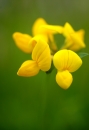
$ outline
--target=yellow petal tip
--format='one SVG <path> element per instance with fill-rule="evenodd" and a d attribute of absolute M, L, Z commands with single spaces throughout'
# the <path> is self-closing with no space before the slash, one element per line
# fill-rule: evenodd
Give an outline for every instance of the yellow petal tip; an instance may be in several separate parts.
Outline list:
<path fill-rule="evenodd" d="M 64 70 L 66 71 L 58 72 L 56 75 L 56 81 L 58 85 L 62 88 L 66 90 L 67 89 L 69 88 L 72 83 L 73 79 L 71 73 L 68 72 L 70 71 Z"/>

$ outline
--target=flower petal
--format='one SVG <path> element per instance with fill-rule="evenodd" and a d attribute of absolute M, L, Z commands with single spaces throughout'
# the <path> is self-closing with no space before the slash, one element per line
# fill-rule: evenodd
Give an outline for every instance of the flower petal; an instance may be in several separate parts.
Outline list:
<path fill-rule="evenodd" d="M 83 29 L 79 29 L 81 30 L 76 31 L 76 33 L 84 42 L 84 37 L 85 31 Z"/>
<path fill-rule="evenodd" d="M 45 20 L 42 18 L 38 18 L 34 23 L 32 28 L 32 32 L 34 36 L 40 33 L 39 31 L 39 27 L 42 25 L 46 25 L 47 24 Z"/>
<path fill-rule="evenodd" d="M 38 43 L 40 39 L 42 39 L 47 42 L 47 38 L 46 35 L 39 34 L 35 36 L 30 40 L 29 45 L 29 47 L 32 48 L 32 51 L 35 46 L 37 42 Z"/>
<path fill-rule="evenodd" d="M 51 58 L 50 49 L 47 43 L 44 41 L 40 39 L 39 40 L 37 44 L 36 44 L 33 50 L 32 55 L 32 59 L 37 62 L 37 63 L 39 67 L 42 71 L 48 71 L 50 69 L 51 65 Z"/>
<path fill-rule="evenodd" d="M 32 50 L 31 49 L 29 46 L 29 41 L 30 41 L 32 37 L 31 36 L 27 34 L 23 34 L 19 32 L 15 32 L 13 35 L 13 38 L 16 44 L 20 49 L 26 53 L 31 53 Z"/>
<path fill-rule="evenodd" d="M 45 31 L 44 32 L 53 34 L 58 33 L 62 33 L 63 31 L 63 27 L 58 25 L 41 25 L 39 28 L 40 31 L 43 32 L 41 30 Z"/>
<path fill-rule="evenodd" d="M 84 42 L 84 30 L 82 29 L 78 31 L 74 31 L 72 27 L 69 23 L 67 23 L 64 25 L 63 34 L 66 38 L 65 42 L 62 48 L 60 49 L 69 49 L 75 51 L 77 51 L 81 49 L 86 47 L 85 43 Z"/>
<path fill-rule="evenodd" d="M 59 72 L 61 71 L 59 71 L 57 72 L 56 77 L 56 81 L 59 86 L 64 89 L 68 89 L 70 86 L 73 80 L 73 78 L 71 74 L 72 73 L 68 73 L 70 72 L 66 70 L 64 71 Z"/>
<path fill-rule="evenodd" d="M 85 48 L 85 44 L 81 38 L 82 37 L 78 37 L 80 36 L 78 35 L 75 33 L 70 35 L 73 42 L 73 46 L 72 44 L 70 48 L 74 48 L 71 50 L 78 50 L 82 48 Z"/>
<path fill-rule="evenodd" d="M 73 72 L 79 69 L 82 64 L 82 61 L 80 57 L 74 52 L 70 50 L 68 50 L 68 62 L 67 67 L 69 71 L 69 72 Z"/>
<path fill-rule="evenodd" d="M 67 69 L 68 57 L 68 50 L 64 49 L 65 50 L 61 50 L 55 53 L 55 55 L 53 56 L 53 60 L 54 66 L 58 69 L 56 70 L 62 71 Z"/>
<path fill-rule="evenodd" d="M 66 37 L 70 37 L 70 34 L 73 34 L 75 32 L 71 25 L 67 22 L 66 22 L 64 26 L 63 33 L 64 36 Z"/>
<path fill-rule="evenodd" d="M 23 63 L 19 69 L 17 73 L 17 75 L 27 77 L 34 76 L 38 74 L 39 70 L 39 69 L 36 62 L 31 60 L 28 60 L 24 62 Z"/>
<path fill-rule="evenodd" d="M 69 70 L 69 72 L 73 72 L 77 70 L 77 68 L 78 70 L 81 65 L 82 65 L 82 61 L 80 57 L 74 52 L 73 51 L 64 49 L 65 50 L 61 50 L 56 53 L 55 54 L 53 57 L 53 61 L 54 65 L 57 69 L 57 70 L 61 71 L 65 70 Z"/>

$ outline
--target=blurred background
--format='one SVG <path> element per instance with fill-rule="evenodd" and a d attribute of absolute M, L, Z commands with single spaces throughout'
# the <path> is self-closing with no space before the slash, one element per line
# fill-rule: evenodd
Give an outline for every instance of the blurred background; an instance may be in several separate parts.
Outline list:
<path fill-rule="evenodd" d="M 19 32 L 26 33 L 32 35 L 32 27 L 33 23 L 37 18 L 42 17 L 50 24 L 64 25 L 65 22 L 69 22 L 75 30 L 84 29 L 85 31 L 85 43 L 87 47 L 81 51 L 89 53 L 89 1 L 87 0 L 28 0 L 0 0 L 0 130 L 80 130 L 89 130 L 89 56 L 83 58 L 83 64 L 81 68 L 73 74 L 74 81 L 71 86 L 68 90 L 64 90 L 59 87 L 56 83 L 55 79 L 56 69 L 52 73 L 48 75 L 42 72 L 40 72 L 37 76 L 28 78 L 20 77 L 16 75 L 17 71 L 20 66 L 24 61 L 29 59 L 29 55 L 24 53 L 17 48 L 12 38 L 12 34 L 17 31 Z M 61 46 L 63 40 L 58 34 L 56 38 L 57 45 Z"/>

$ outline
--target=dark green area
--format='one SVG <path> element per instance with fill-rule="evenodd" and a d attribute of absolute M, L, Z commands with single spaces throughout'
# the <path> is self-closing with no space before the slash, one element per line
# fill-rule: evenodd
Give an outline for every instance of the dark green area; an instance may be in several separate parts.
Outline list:
<path fill-rule="evenodd" d="M 73 27 L 76 31 L 82 28 L 85 30 L 85 42 L 87 47 L 80 52 L 84 52 L 89 53 L 89 0 L 77 0 L 71 1 L 73 0 L 0 0 L 0 130 L 88 130 L 89 128 L 89 56 L 83 57 L 83 64 L 81 68 L 77 71 L 73 73 L 74 80 L 71 86 L 68 90 L 64 90 L 59 87 L 56 83 L 55 78 L 56 73 L 56 69 L 53 70 L 51 74 L 47 74 L 41 71 L 36 77 L 26 78 L 20 77 L 16 75 L 17 71 L 20 66 L 24 61 L 29 59 L 30 57 L 29 55 L 24 53 L 16 47 L 12 38 L 12 34 L 17 31 L 23 33 L 32 34 L 31 29 L 33 23 L 38 17 L 42 17 L 50 24 L 64 25 L 65 22 L 69 22 Z M 56 40 L 58 47 L 62 47 L 61 46 L 63 42 L 63 37 L 57 35 Z"/>

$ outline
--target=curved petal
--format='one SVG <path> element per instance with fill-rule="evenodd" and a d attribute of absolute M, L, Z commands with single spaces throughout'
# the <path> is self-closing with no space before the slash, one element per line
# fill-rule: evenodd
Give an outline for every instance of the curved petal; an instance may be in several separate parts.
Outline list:
<path fill-rule="evenodd" d="M 76 33 L 84 42 L 84 38 L 85 32 L 83 29 L 79 29 L 81 30 L 76 31 Z"/>
<path fill-rule="evenodd" d="M 61 50 L 55 53 L 55 55 L 53 56 L 53 60 L 54 66 L 58 69 L 56 70 L 62 71 L 67 69 L 68 57 L 68 50 L 64 49 L 65 50 Z"/>
<path fill-rule="evenodd" d="M 74 45 L 79 47 L 79 49 L 84 48 L 85 48 L 85 44 L 81 38 L 82 37 L 78 37 L 80 36 L 76 33 L 70 35 Z"/>
<path fill-rule="evenodd" d="M 39 28 L 39 29 L 42 33 L 41 29 L 42 30 L 45 32 L 47 32 L 52 34 L 59 33 L 61 34 L 63 31 L 63 27 L 58 25 L 41 25 Z"/>
<path fill-rule="evenodd" d="M 61 71 L 61 72 L 58 71 L 56 75 L 56 81 L 59 86 L 64 89 L 68 89 L 70 86 L 73 80 L 73 78 L 71 74 L 72 73 L 68 73 L 70 72 L 66 70 L 65 71 Z"/>
<path fill-rule="evenodd" d="M 29 41 L 30 41 L 32 37 L 31 36 L 27 34 L 23 34 L 19 32 L 15 32 L 13 35 L 13 38 L 15 42 L 19 49 L 20 49 L 26 53 L 31 53 L 32 50 L 31 49 L 29 46 Z"/>
<path fill-rule="evenodd" d="M 53 61 L 54 65 L 59 71 L 68 70 L 70 71 L 68 72 L 73 72 L 77 70 L 77 68 L 78 70 L 81 65 L 82 65 L 82 61 L 80 57 L 74 52 L 73 51 L 64 49 L 65 50 L 61 50 L 56 53 L 53 57 Z"/>
<path fill-rule="evenodd" d="M 75 32 L 71 25 L 67 22 L 66 22 L 64 26 L 63 33 L 64 36 L 66 37 L 70 37 L 70 34 L 73 34 Z"/>
<path fill-rule="evenodd" d="M 40 56 L 38 60 L 38 64 L 39 68 L 43 71 L 48 71 L 51 67 L 51 58 L 52 60 L 50 53 L 49 48 L 45 48 L 45 49 Z"/>
<path fill-rule="evenodd" d="M 73 72 L 79 69 L 82 64 L 82 61 L 80 57 L 74 52 L 70 50 L 68 50 L 68 64 L 67 65 L 69 72 Z"/>
<path fill-rule="evenodd" d="M 38 43 L 40 39 L 42 39 L 47 42 L 48 39 L 47 38 L 45 35 L 40 34 L 35 36 L 30 40 L 29 45 L 29 47 L 32 48 L 32 51 L 35 46 L 37 42 Z"/>
<path fill-rule="evenodd" d="M 48 71 L 50 69 L 51 65 L 51 58 L 50 49 L 47 43 L 44 41 L 40 39 L 39 41 L 35 46 L 32 53 L 32 59 L 37 62 L 37 63 L 39 67 L 42 71 Z"/>
<path fill-rule="evenodd" d="M 39 69 L 36 62 L 31 60 L 28 60 L 24 62 L 23 63 L 19 69 L 17 73 L 17 75 L 27 77 L 34 76 L 38 74 L 39 70 Z"/>
<path fill-rule="evenodd" d="M 38 18 L 34 23 L 32 28 L 32 32 L 34 36 L 38 34 L 39 34 L 39 27 L 42 25 L 46 25 L 47 24 L 45 20 L 42 18 Z"/>

